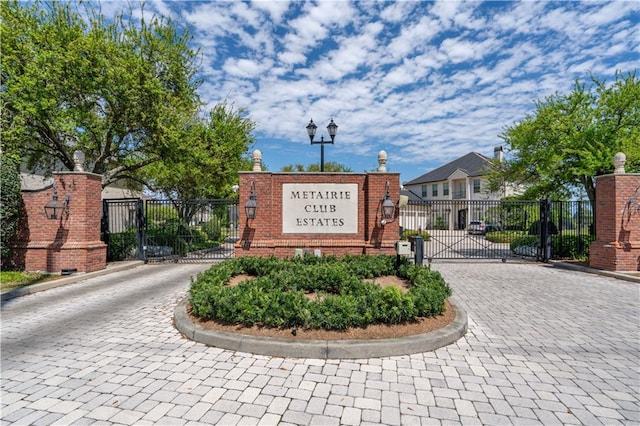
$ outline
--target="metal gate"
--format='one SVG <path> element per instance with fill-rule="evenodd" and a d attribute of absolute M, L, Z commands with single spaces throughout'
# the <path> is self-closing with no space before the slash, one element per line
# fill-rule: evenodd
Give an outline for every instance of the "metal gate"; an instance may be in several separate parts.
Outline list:
<path fill-rule="evenodd" d="M 107 246 L 107 261 L 115 261 L 144 259 L 143 247 L 144 243 L 144 226 L 143 201 L 137 198 L 128 198 L 124 199 L 107 199 L 103 200 L 103 209 L 101 225 L 101 231 L 102 239 Z"/>
<path fill-rule="evenodd" d="M 199 200 L 158 200 L 121 199 L 117 200 L 103 200 L 102 235 L 107 247 L 107 260 L 112 261 L 137 259 L 149 262 L 167 261 L 180 262 L 198 262 L 233 257 L 235 243 L 238 239 L 238 200 L 213 199 Z"/>
<path fill-rule="evenodd" d="M 434 259 L 497 259 L 528 258 L 543 261 L 552 259 L 579 258 L 588 254 L 588 245 L 592 239 L 593 215 L 588 201 L 504 201 L 450 200 L 412 201 L 400 209 L 400 225 L 405 235 L 421 234 L 424 240 L 424 258 L 430 261 Z"/>

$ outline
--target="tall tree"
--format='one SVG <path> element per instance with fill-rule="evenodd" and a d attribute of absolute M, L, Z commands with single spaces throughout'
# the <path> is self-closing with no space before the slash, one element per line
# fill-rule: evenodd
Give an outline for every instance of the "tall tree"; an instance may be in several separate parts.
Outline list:
<path fill-rule="evenodd" d="M 282 172 L 320 172 L 320 163 L 313 163 L 306 166 L 299 164 L 292 164 L 284 166 L 281 169 Z M 335 162 L 328 161 L 324 165 L 325 172 L 352 172 L 353 170 L 345 165 Z"/>
<path fill-rule="evenodd" d="M 1 137 L 3 149 L 21 154 L 31 168 L 47 172 L 56 169 L 74 169 L 73 154 L 75 150 L 84 150 L 87 170 L 103 175 L 103 186 L 121 179 L 138 180 L 140 169 L 163 158 L 173 158 L 178 139 L 200 102 L 196 90 L 198 86 L 196 59 L 198 54 L 187 46 L 191 38 L 187 30 L 164 18 L 155 16 L 137 21 L 129 15 L 120 15 L 109 21 L 101 14 L 94 3 L 60 2 L 37 2 L 27 4 L 12 0 L 0 2 L 2 32 L 0 40 L 2 92 Z"/>
<path fill-rule="evenodd" d="M 501 137 L 506 143 L 510 158 L 502 164 L 498 164 L 491 178 L 495 186 L 503 181 L 528 186 L 527 194 L 531 196 L 569 196 L 577 189 L 586 193 L 595 211 L 595 176 L 613 172 L 612 159 L 617 152 L 624 152 L 627 157 L 627 172 L 640 172 L 640 81 L 635 71 L 625 74 L 618 72 L 614 82 L 610 84 L 592 77 L 590 85 L 576 81 L 572 92 L 566 95 L 556 94 L 536 103 L 535 111 L 527 116 L 520 122 L 506 128 Z"/>
<path fill-rule="evenodd" d="M 179 141 L 179 148 L 173 158 L 165 158 L 145 169 L 147 187 L 173 200 L 186 199 L 219 198 L 231 196 L 233 185 L 238 183 L 237 171 L 251 168 L 251 161 L 247 158 L 248 152 L 255 139 L 252 133 L 255 128 L 255 123 L 247 117 L 244 109 L 237 109 L 231 104 L 224 102 L 216 105 L 205 119 L 196 118 L 185 128 Z"/>

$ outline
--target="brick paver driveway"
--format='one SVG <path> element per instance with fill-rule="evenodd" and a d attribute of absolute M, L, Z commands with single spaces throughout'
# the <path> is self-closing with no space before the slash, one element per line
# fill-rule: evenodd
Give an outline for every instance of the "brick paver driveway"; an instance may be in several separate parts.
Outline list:
<path fill-rule="evenodd" d="M 147 265 L 9 301 L 2 306 L 1 424 L 7 424 L 227 424 L 485 424 L 640 424 L 640 333 L 640 286 L 607 278 L 531 264 L 499 263 L 434 264 L 444 275 L 469 314 L 469 333 L 455 344 L 429 353 L 379 359 L 345 360 L 282 359 L 221 350 L 183 339 L 171 325 L 174 304 L 184 296 L 191 276 L 207 265 Z"/>

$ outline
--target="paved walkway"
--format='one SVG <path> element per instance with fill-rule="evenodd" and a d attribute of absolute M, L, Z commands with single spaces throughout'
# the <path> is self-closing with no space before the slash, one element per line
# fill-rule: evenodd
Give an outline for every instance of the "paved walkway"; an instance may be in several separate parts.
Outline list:
<path fill-rule="evenodd" d="M 409 425 L 414 424 L 571 424 L 640 424 L 640 285 L 614 279 L 532 264 L 496 263 L 440 263 L 433 267 L 442 272 L 469 315 L 469 332 L 457 344 L 422 354 L 375 359 L 345 360 L 283 359 L 222 350 L 183 339 L 172 326 L 172 310 L 188 289 L 189 277 L 208 265 L 146 265 L 2 303 L 0 400 L 2 424 L 268 424 L 356 425 L 361 424 Z"/>

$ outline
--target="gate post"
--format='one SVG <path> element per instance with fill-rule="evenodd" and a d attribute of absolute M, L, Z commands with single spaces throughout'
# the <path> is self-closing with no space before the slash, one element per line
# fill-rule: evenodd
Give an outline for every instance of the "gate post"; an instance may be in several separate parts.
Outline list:
<path fill-rule="evenodd" d="M 102 176 L 82 171 L 54 172 L 51 183 L 36 189 L 22 191 L 23 210 L 21 214 L 21 234 L 24 238 L 19 238 L 11 247 L 12 257 L 9 261 L 16 267 L 25 271 L 44 271 L 50 273 L 57 273 L 66 270 L 75 270 L 79 272 L 90 272 L 105 269 L 107 246 L 100 240 L 102 201 L 101 203 Z M 60 210 L 55 214 L 45 215 L 43 209 L 53 202 Z M 64 202 L 58 201 L 59 196 Z"/>
<path fill-rule="evenodd" d="M 145 237 L 145 227 L 146 223 L 144 215 L 144 202 L 141 198 L 137 200 L 136 215 L 136 222 L 137 226 L 136 241 L 137 244 L 136 255 L 137 258 L 146 262 Z"/>
<path fill-rule="evenodd" d="M 596 239 L 590 245 L 589 265 L 593 268 L 615 271 L 640 271 L 640 174 L 626 173 L 624 169 L 625 157 L 623 153 L 618 153 L 614 158 L 615 170 L 613 174 L 596 176 L 596 193 L 595 218 L 596 222 L 595 233 Z"/>
<path fill-rule="evenodd" d="M 111 247 L 110 244 L 109 218 L 109 209 L 108 202 L 106 199 L 102 201 L 102 211 L 101 226 L 102 240 L 107 247 L 107 260 L 109 257 L 109 252 Z"/>
<path fill-rule="evenodd" d="M 548 198 L 540 201 L 540 218 L 539 235 L 540 239 L 539 254 L 539 260 L 543 262 L 548 262 L 551 257 L 551 236 L 549 230 L 550 230 L 551 210 L 551 203 Z"/>

